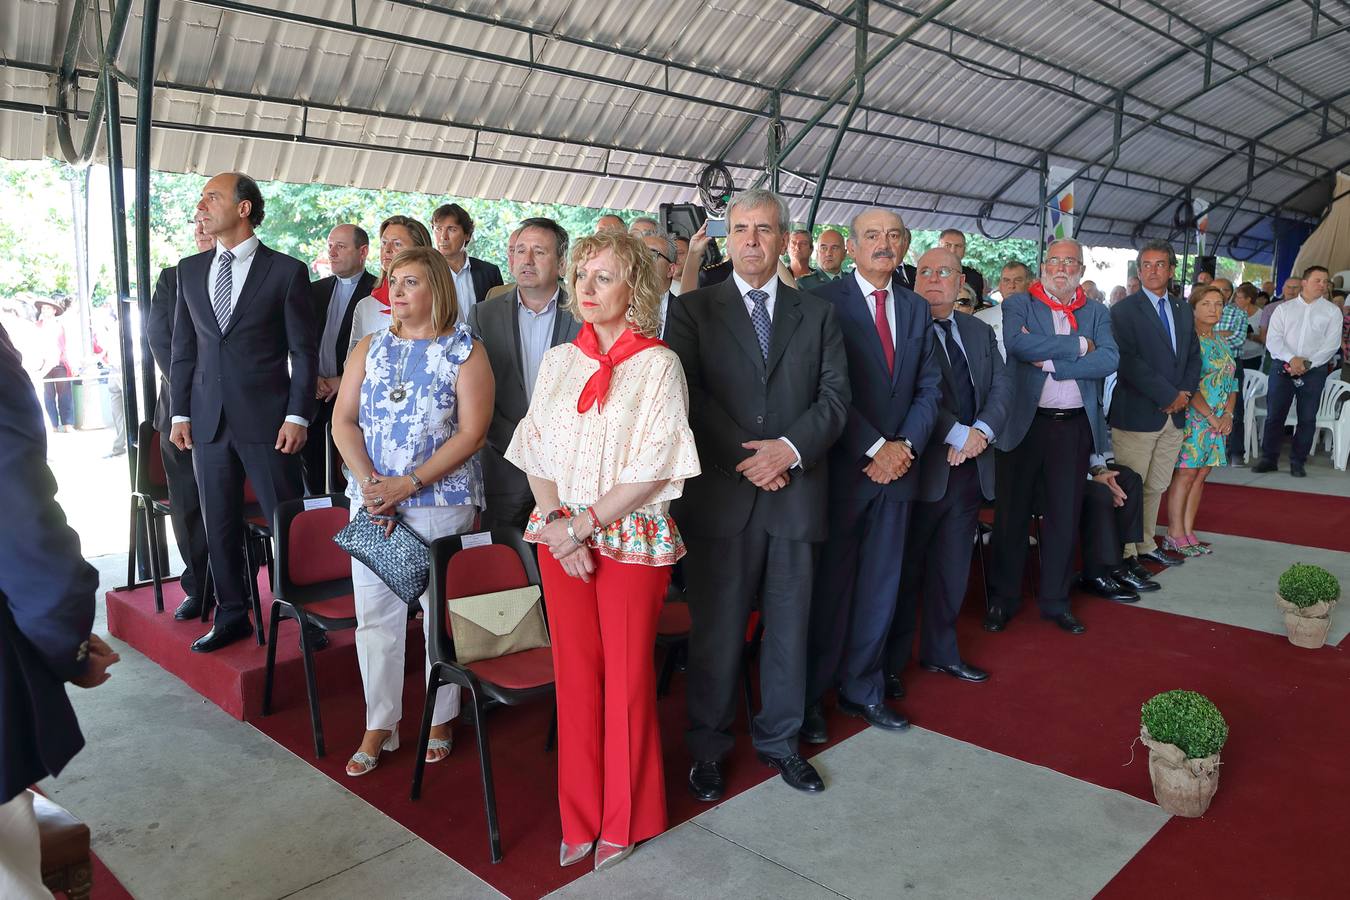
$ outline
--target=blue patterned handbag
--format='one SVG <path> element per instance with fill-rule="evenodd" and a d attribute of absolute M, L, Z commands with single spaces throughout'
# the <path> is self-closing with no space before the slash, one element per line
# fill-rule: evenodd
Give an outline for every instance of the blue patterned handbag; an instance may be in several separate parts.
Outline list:
<path fill-rule="evenodd" d="M 412 606 L 420 606 L 419 599 L 426 592 L 429 581 L 430 561 L 429 547 L 424 539 L 404 523 L 396 519 L 393 532 L 386 537 L 384 521 L 371 517 L 365 508 L 360 508 L 350 523 L 334 535 L 333 539 L 336 544 L 375 573 L 396 595 Z"/>

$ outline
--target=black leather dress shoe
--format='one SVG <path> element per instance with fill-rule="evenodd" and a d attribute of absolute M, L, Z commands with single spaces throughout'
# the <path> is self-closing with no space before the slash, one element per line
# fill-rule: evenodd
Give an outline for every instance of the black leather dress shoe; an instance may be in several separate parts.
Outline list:
<path fill-rule="evenodd" d="M 895 674 L 886 674 L 884 677 L 884 690 L 885 696 L 889 699 L 903 699 L 907 693 L 903 682 L 899 675 Z"/>
<path fill-rule="evenodd" d="M 1184 557 L 1160 547 L 1153 551 L 1143 554 L 1140 558 L 1153 562 L 1166 568 L 1182 565 L 1185 561 Z"/>
<path fill-rule="evenodd" d="M 988 680 L 989 673 L 971 665 L 962 660 L 953 665 L 943 666 L 920 661 L 921 668 L 930 672 L 946 674 L 963 681 L 974 682 L 982 682 Z"/>
<path fill-rule="evenodd" d="M 1071 634 L 1081 634 L 1085 632 L 1085 626 L 1070 613 L 1067 612 L 1056 615 L 1042 615 L 1042 618 L 1052 621 L 1060 628 Z"/>
<path fill-rule="evenodd" d="M 1138 593 L 1145 593 L 1160 590 L 1161 586 L 1151 578 L 1151 573 L 1135 560 L 1131 559 L 1111 573 L 1117 582 L 1132 589 Z"/>
<path fill-rule="evenodd" d="M 1267 460 L 1263 458 L 1253 465 L 1251 470 L 1256 473 L 1265 473 L 1277 471 L 1278 467 L 1276 462 Z"/>
<path fill-rule="evenodd" d="M 722 798 L 725 790 L 725 782 L 721 769 L 720 762 L 715 760 L 704 760 L 695 762 L 690 771 L 688 782 L 689 788 L 693 796 L 697 799 L 704 802 L 716 802 Z"/>
<path fill-rule="evenodd" d="M 183 621 L 200 618 L 202 610 L 202 602 L 201 598 L 193 596 L 186 596 L 176 609 L 173 615 L 174 620 Z"/>
<path fill-rule="evenodd" d="M 1290 476 L 1300 478 L 1306 477 L 1306 471 L 1304 465 L 1300 463 L 1290 463 Z"/>
<path fill-rule="evenodd" d="M 871 725 L 882 729 L 899 731 L 909 728 L 909 721 L 903 716 L 895 712 L 883 703 L 867 705 L 854 703 L 846 699 L 841 695 L 838 699 L 838 709 L 848 715 L 862 718 Z"/>
<path fill-rule="evenodd" d="M 761 752 L 757 755 L 761 761 L 777 770 L 785 783 L 797 790 L 810 793 L 822 792 L 825 788 L 823 781 L 818 773 L 811 764 L 795 753 L 784 757 L 773 757 Z"/>
<path fill-rule="evenodd" d="M 1102 598 L 1118 602 L 1133 603 L 1139 601 L 1139 595 L 1132 589 L 1120 583 L 1113 577 L 1107 575 L 1091 578 L 1083 577 L 1080 581 L 1080 586 L 1085 590 Z"/>
<path fill-rule="evenodd" d="M 821 704 L 815 703 L 806 708 L 802 725 L 799 732 L 800 739 L 811 744 L 825 744 L 828 740 L 828 731 L 826 721 Z"/>
<path fill-rule="evenodd" d="M 1008 616 L 1002 609 L 990 609 L 987 614 L 984 620 L 983 626 L 986 631 L 997 633 L 1003 631 L 1006 627 L 1008 623 Z"/>
<path fill-rule="evenodd" d="M 252 625 L 246 620 L 237 624 L 223 626 L 219 624 L 214 625 L 208 633 L 195 641 L 191 646 L 192 652 L 207 653 L 218 650 L 238 641 L 252 637 L 254 633 Z"/>

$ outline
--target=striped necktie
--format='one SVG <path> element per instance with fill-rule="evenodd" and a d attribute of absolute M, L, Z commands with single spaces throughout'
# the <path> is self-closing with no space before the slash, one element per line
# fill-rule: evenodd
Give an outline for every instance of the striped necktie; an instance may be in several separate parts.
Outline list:
<path fill-rule="evenodd" d="M 232 311 L 232 263 L 234 256 L 230 250 L 222 250 L 218 257 L 218 269 L 213 298 L 213 307 L 220 329 L 224 331 L 229 321 Z"/>

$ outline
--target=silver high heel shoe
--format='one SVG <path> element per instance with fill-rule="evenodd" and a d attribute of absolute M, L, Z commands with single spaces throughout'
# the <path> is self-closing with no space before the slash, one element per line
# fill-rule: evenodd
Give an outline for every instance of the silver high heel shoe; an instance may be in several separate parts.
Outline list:
<path fill-rule="evenodd" d="M 398 732 L 395 728 L 381 746 L 375 757 L 358 750 L 349 760 L 346 767 L 346 774 L 350 777 L 359 777 L 367 774 L 372 771 L 378 766 L 379 756 L 385 751 L 391 752 L 397 750 L 399 746 L 399 737 Z"/>
<path fill-rule="evenodd" d="M 564 841 L 561 845 L 560 852 L 560 867 L 566 867 L 576 864 L 590 855 L 595 845 L 594 841 L 572 845 Z"/>
<path fill-rule="evenodd" d="M 616 865 L 631 854 L 636 846 L 632 844 L 625 846 L 614 844 L 601 839 L 596 846 L 595 854 L 594 871 L 600 871 Z"/>

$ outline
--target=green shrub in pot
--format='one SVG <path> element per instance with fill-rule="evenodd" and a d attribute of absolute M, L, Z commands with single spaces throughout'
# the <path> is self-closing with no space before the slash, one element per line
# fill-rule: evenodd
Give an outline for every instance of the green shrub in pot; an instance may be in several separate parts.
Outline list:
<path fill-rule="evenodd" d="M 1219 710 L 1209 699 L 1198 693 L 1186 690 L 1172 690 L 1154 696 L 1145 703 L 1141 710 L 1142 722 L 1152 740 L 1177 746 L 1188 759 L 1200 759 L 1218 754 L 1229 735 L 1228 725 Z"/>
<path fill-rule="evenodd" d="M 1340 588 L 1337 578 L 1325 569 L 1315 565 L 1300 563 L 1294 563 L 1278 579 L 1278 593 L 1282 598 L 1295 607 L 1306 608 L 1322 602 L 1334 602 L 1339 598 Z"/>

